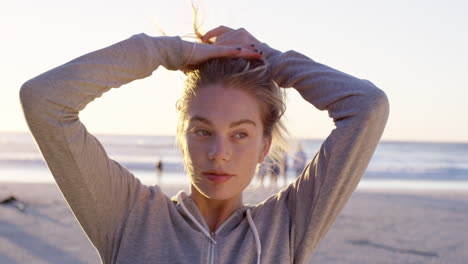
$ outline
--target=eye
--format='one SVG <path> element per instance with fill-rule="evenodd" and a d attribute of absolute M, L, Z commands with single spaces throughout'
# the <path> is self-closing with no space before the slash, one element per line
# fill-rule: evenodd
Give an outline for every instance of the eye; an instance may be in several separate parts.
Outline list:
<path fill-rule="evenodd" d="M 210 132 L 206 130 L 202 129 L 200 129 L 193 132 L 198 136 L 210 136 Z"/>
<path fill-rule="evenodd" d="M 239 132 L 235 134 L 234 137 L 238 139 L 242 139 L 248 137 L 248 134 L 244 132 Z"/>

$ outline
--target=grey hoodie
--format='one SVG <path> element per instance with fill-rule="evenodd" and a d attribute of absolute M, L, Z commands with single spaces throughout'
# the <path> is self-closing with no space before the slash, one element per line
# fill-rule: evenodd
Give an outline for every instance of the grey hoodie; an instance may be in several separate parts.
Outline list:
<path fill-rule="evenodd" d="M 85 55 L 27 81 L 21 88 L 20 95 L 25 116 L 31 131 L 60 189 L 84 231 L 99 253 L 102 263 L 307 263 L 319 242 L 324 236 L 355 189 L 368 164 L 382 134 L 388 115 L 388 101 L 384 93 L 368 81 L 356 78 L 318 63 L 294 51 L 280 52 L 264 44 L 260 46 L 272 68 L 275 82 L 282 88 L 293 87 L 309 102 L 321 110 L 327 110 L 336 127 L 325 140 L 319 151 L 298 179 L 275 195 L 256 205 L 247 205 L 236 211 L 212 234 L 194 202 L 184 192 L 173 198 L 167 197 L 158 186 L 145 186 L 124 167 L 108 157 L 100 142 L 89 133 L 79 119 L 79 112 L 89 103 L 110 89 L 119 87 L 134 80 L 147 77 L 160 66 L 173 70 L 181 68 L 184 63 L 182 56 L 182 40 L 178 37 L 150 37 L 144 34 L 139 34 L 109 47 Z M 313 122 L 304 114 L 304 122 Z"/>

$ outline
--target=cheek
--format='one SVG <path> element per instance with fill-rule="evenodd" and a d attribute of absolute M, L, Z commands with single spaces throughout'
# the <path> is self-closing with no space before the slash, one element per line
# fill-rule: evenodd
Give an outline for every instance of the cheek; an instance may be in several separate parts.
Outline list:
<path fill-rule="evenodd" d="M 195 140 L 189 136 L 187 136 L 186 139 L 186 151 L 190 154 L 196 153 L 200 153 L 202 150 L 204 146 L 200 141 L 196 140 Z"/>
<path fill-rule="evenodd" d="M 236 156 L 240 159 L 243 164 L 248 165 L 249 168 L 256 167 L 256 164 L 257 165 L 263 149 L 262 150 L 261 146 L 262 145 L 257 142 L 252 142 L 239 147 L 239 148 Z"/>
<path fill-rule="evenodd" d="M 191 139 L 188 135 L 185 139 L 185 150 L 184 159 L 186 163 L 189 162 L 196 167 L 196 164 L 206 158 L 206 150 L 207 146 L 206 143 L 201 142 L 197 140 Z"/>

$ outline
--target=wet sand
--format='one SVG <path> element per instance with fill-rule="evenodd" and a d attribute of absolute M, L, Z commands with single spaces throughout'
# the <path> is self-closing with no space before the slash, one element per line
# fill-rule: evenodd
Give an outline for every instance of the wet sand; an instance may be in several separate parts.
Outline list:
<path fill-rule="evenodd" d="M 362 190 L 356 191 L 318 248 L 310 263 L 455 263 L 468 263 L 468 193 L 460 191 L 455 192 L 441 191 L 377 191 Z M 23 212 L 12 204 L 0 205 L 0 264 L 17 263 L 100 263 L 97 253 L 86 237 L 72 214 L 55 184 L 2 183 L 0 185 L 0 201 L 12 194 L 25 204 Z M 244 196 L 245 202 L 251 204 L 259 202 L 277 191 L 276 189 L 261 188 L 253 190 L 247 190 Z M 176 195 L 177 191 L 188 188 L 182 185 L 162 185 L 163 189 L 168 196 Z"/>

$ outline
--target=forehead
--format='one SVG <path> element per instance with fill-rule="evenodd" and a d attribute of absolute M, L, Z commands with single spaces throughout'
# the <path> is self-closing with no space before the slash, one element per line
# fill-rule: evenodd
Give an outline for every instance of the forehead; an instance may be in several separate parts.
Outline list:
<path fill-rule="evenodd" d="M 244 119 L 248 119 L 253 121 L 259 125 L 261 125 L 260 105 L 258 101 L 250 94 L 240 89 L 236 88 L 227 87 L 220 85 L 210 85 L 197 90 L 196 94 L 189 103 L 187 111 L 188 119 L 195 116 L 202 117 L 218 124 L 229 123 Z"/>

